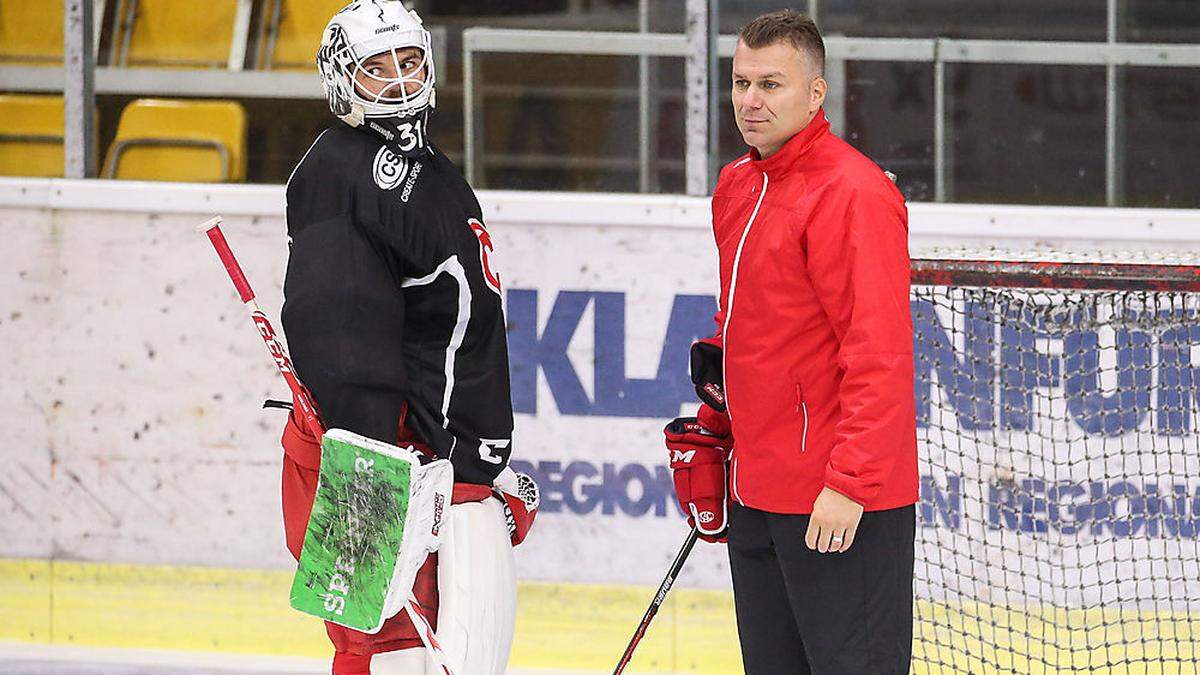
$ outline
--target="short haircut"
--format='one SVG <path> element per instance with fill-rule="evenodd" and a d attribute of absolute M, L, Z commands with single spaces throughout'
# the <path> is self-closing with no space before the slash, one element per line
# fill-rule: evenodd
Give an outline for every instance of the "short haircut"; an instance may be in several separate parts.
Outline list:
<path fill-rule="evenodd" d="M 817 74 L 823 76 L 825 60 L 825 46 L 821 35 L 816 25 L 807 15 L 788 9 L 784 9 L 760 15 L 742 28 L 739 34 L 739 40 L 751 49 L 761 49 L 780 42 L 787 42 L 802 54 L 807 54 L 815 65 Z"/>

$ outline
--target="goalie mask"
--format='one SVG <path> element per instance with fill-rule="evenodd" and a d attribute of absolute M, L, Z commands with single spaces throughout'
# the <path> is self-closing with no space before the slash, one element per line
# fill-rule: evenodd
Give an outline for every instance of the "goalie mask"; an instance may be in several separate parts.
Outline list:
<path fill-rule="evenodd" d="M 430 36 L 416 12 L 407 10 L 400 0 L 356 0 L 334 15 L 326 27 L 316 61 L 331 111 L 348 125 L 366 130 L 379 136 L 399 155 L 412 156 L 424 153 L 426 144 L 426 123 L 429 111 L 435 104 L 435 78 Z"/>

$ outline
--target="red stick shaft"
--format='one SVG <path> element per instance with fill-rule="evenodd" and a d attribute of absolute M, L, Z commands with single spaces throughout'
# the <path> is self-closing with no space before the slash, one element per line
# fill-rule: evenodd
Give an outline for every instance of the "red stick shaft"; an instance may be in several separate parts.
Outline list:
<path fill-rule="evenodd" d="M 245 275 L 228 244 L 220 228 L 220 219 L 216 218 L 205 223 L 208 228 L 206 232 L 235 287 L 243 303 L 254 301 L 255 295 Z"/>
<path fill-rule="evenodd" d="M 299 413 L 310 431 L 319 441 L 323 435 L 325 428 L 317 413 L 308 391 L 302 384 L 295 372 L 287 352 L 278 339 L 272 326 L 266 316 L 253 300 L 246 304 L 251 308 L 251 317 L 282 375 L 292 391 L 294 400 L 299 408 Z"/>
<path fill-rule="evenodd" d="M 221 218 L 216 217 L 197 228 L 207 234 L 241 298 L 246 305 L 257 330 L 264 341 L 281 374 L 291 390 L 299 412 L 309 431 L 320 441 L 325 429 L 309 393 L 296 374 L 286 350 L 280 342 L 269 320 L 255 301 L 255 296 L 240 266 L 220 228 Z"/>

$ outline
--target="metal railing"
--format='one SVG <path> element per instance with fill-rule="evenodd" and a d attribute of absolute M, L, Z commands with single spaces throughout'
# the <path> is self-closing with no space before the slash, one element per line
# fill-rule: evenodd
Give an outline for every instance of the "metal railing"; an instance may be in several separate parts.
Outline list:
<path fill-rule="evenodd" d="M 1200 44 L 1139 44 L 1110 42 L 1081 42 L 827 37 L 825 41 L 827 55 L 826 66 L 831 95 L 825 108 L 836 130 L 844 128 L 845 63 L 849 61 L 929 62 L 934 68 L 934 100 L 935 200 L 941 202 L 952 199 L 952 157 L 948 147 L 953 134 L 949 113 L 952 93 L 946 81 L 946 65 L 958 63 L 1105 66 L 1107 71 L 1106 136 L 1106 204 L 1113 206 L 1121 204 L 1122 122 L 1118 68 L 1127 66 L 1200 68 Z M 684 34 L 524 30 L 473 28 L 463 32 L 465 165 L 468 181 L 482 186 L 479 130 L 485 109 L 477 65 L 479 53 L 555 54 L 686 58 L 690 51 Z M 651 126 L 644 117 L 639 127 L 639 171 L 641 185 L 649 184 Z M 716 43 L 720 59 L 732 58 L 736 36 L 721 36 Z"/>
<path fill-rule="evenodd" d="M 827 37 L 827 78 L 831 84 L 825 108 L 836 130 L 844 130 L 847 61 L 927 62 L 933 68 L 935 200 L 950 201 L 954 194 L 952 91 L 947 82 L 947 65 L 963 63 L 1100 66 L 1106 69 L 1105 142 L 1106 204 L 1119 205 L 1123 200 L 1124 116 L 1120 67 L 1200 67 L 1200 44 L 1141 44 L 1117 42 L 1120 0 L 1109 0 L 1107 41 L 1089 42 L 863 38 Z M 247 39 L 245 7 L 251 0 L 240 0 L 230 61 L 238 66 L 218 70 L 94 67 L 94 24 L 101 20 L 87 11 L 92 5 L 85 0 L 65 0 L 64 68 L 0 66 L 0 88 L 12 91 L 65 92 L 67 101 L 66 135 L 68 175 L 84 175 L 94 159 L 85 153 L 95 132 L 83 111 L 92 109 L 92 94 L 143 94 L 253 98 L 320 98 L 322 94 L 312 73 L 239 70 Z M 638 159 L 596 159 L 597 167 L 613 170 L 637 166 L 641 191 L 656 192 L 659 168 L 678 169 L 679 159 L 666 160 L 656 157 L 656 108 L 662 94 L 649 59 L 667 56 L 697 61 L 697 41 L 684 34 L 650 34 L 647 0 L 639 1 L 638 32 L 588 32 L 474 28 L 463 31 L 465 161 L 468 177 L 483 187 L 482 122 L 486 108 L 478 65 L 481 53 L 498 53 L 629 56 L 638 58 Z M 693 143 L 690 136 L 683 162 L 690 190 L 712 182 L 712 143 Z M 693 106 L 688 96 L 686 128 L 704 128 L 694 117 L 707 116 L 711 140 L 712 107 Z M 590 158 L 534 157 L 539 165 L 585 166 Z M 734 36 L 721 36 L 715 41 L 718 58 L 731 58 L 735 45 Z M 445 57 L 445 28 L 432 27 L 436 57 Z M 689 12 L 711 9 L 715 1 L 689 3 Z M 678 84 L 668 96 L 696 89 L 692 82 Z M 503 154 L 487 153 L 489 163 L 506 159 Z M 809 2 L 814 18 L 819 3 Z M 564 87 L 562 95 L 571 95 L 571 87 Z"/>

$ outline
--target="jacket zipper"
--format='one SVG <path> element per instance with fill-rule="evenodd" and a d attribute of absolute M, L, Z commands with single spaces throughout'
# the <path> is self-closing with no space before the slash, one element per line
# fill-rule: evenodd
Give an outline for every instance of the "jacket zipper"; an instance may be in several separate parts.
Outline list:
<path fill-rule="evenodd" d="M 803 412 L 804 422 L 802 436 L 801 452 L 803 455 L 806 451 L 807 432 L 809 425 L 809 417 L 806 402 L 801 402 L 801 407 Z"/>
<path fill-rule="evenodd" d="M 751 228 L 756 218 L 766 193 L 769 180 L 767 174 L 762 172 L 762 188 L 758 199 L 745 227 L 736 251 L 731 278 L 725 322 L 722 328 L 722 335 L 724 340 L 728 339 L 728 330 L 733 314 L 736 285 L 742 251 Z M 726 362 L 727 348 L 722 348 L 722 371 L 726 378 L 725 384 L 726 410 L 732 423 L 732 407 L 729 400 L 730 393 L 727 378 L 728 370 Z M 744 503 L 738 493 L 737 484 L 737 467 L 736 454 L 731 459 L 731 485 L 734 498 L 740 503 Z"/>
<path fill-rule="evenodd" d="M 803 455 L 806 451 L 807 434 L 809 423 L 809 416 L 806 402 L 803 395 L 801 386 L 798 382 L 796 385 L 796 413 L 803 413 L 803 421 L 801 445 L 801 452 Z"/>

